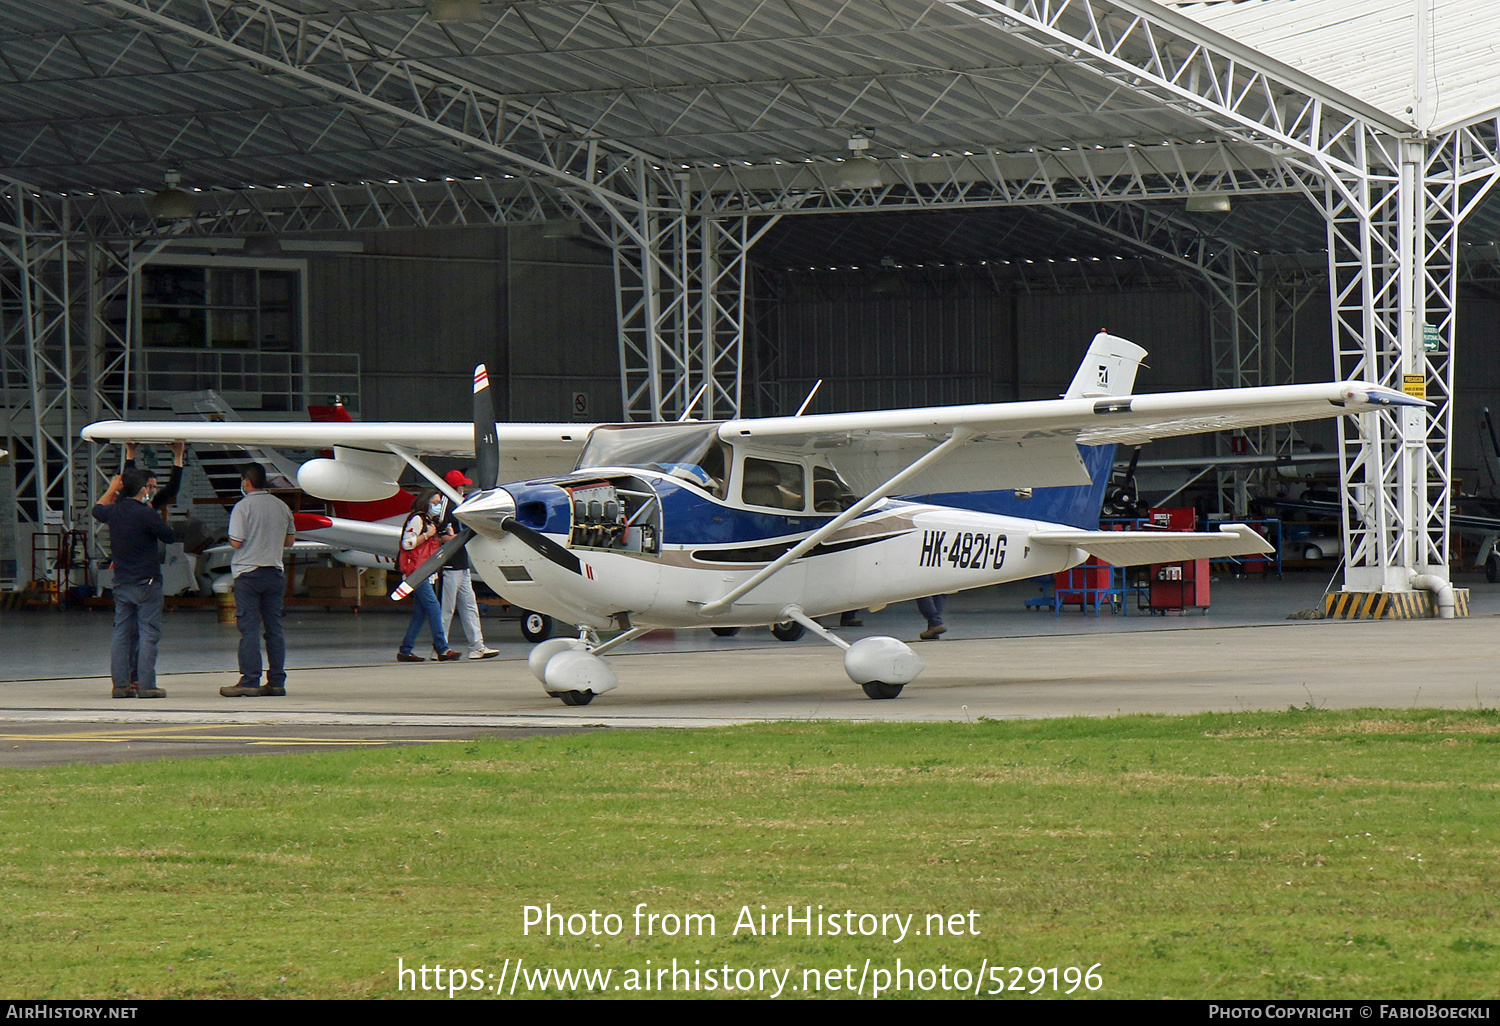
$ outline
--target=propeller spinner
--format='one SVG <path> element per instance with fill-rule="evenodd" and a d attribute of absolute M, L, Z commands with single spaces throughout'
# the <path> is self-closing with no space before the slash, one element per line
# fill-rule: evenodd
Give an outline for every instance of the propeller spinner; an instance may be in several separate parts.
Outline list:
<path fill-rule="evenodd" d="M 477 461 L 474 472 L 474 482 L 481 495 L 494 490 L 498 482 L 500 458 L 493 402 L 487 370 L 483 363 L 475 367 L 473 382 L 474 447 Z M 466 527 L 404 579 L 391 594 L 393 601 L 403 599 L 443 567 L 475 534 L 474 528 Z M 514 517 L 506 517 L 500 524 L 501 528 L 553 562 L 579 573 L 579 561 L 574 554 L 539 532 L 518 522 Z"/>

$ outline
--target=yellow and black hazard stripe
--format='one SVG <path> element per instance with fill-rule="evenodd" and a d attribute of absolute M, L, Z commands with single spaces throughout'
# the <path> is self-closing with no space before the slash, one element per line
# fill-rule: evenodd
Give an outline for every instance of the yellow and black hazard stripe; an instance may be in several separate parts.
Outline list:
<path fill-rule="evenodd" d="M 1405 592 L 1339 592 L 1326 595 L 1324 601 L 1325 619 L 1410 619 L 1437 618 L 1438 611 L 1434 594 L 1424 591 Z M 1455 589 L 1455 617 L 1468 617 L 1469 589 Z"/>

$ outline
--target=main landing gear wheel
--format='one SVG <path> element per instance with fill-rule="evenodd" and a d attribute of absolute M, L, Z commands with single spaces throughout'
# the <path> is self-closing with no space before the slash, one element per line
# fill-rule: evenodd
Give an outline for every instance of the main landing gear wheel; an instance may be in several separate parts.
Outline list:
<path fill-rule="evenodd" d="M 871 681 L 862 684 L 863 689 L 868 698 L 877 700 L 886 699 L 893 699 L 899 696 L 905 686 L 901 684 L 890 684 L 879 681 Z"/>
<path fill-rule="evenodd" d="M 590 690 L 579 691 L 573 690 L 560 692 L 548 692 L 549 696 L 560 699 L 566 706 L 587 706 L 596 695 Z"/>
<path fill-rule="evenodd" d="M 789 621 L 784 623 L 772 624 L 771 631 L 776 639 L 783 642 L 794 642 L 800 639 L 804 634 L 806 629 L 802 623 L 795 621 Z"/>
<path fill-rule="evenodd" d="M 523 610 L 520 622 L 521 632 L 526 640 L 533 643 L 538 643 L 546 640 L 551 637 L 554 627 L 553 618 L 545 614 Z"/>
<path fill-rule="evenodd" d="M 711 627 L 712 634 L 722 637 L 732 637 L 737 635 L 741 629 L 740 627 Z"/>

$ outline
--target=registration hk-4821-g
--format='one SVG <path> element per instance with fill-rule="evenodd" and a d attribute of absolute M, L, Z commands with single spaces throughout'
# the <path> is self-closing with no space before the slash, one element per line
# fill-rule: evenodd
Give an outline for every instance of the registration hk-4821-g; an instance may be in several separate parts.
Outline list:
<path fill-rule="evenodd" d="M 1007 536 L 976 532 L 952 532 L 941 530 L 926 530 L 924 534 L 918 566 L 939 567 L 945 565 L 958 569 L 980 569 L 999 570 L 1004 564 Z"/>

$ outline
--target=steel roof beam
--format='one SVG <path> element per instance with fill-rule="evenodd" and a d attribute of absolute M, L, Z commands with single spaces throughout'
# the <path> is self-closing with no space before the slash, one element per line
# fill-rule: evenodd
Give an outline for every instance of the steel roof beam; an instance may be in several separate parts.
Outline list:
<path fill-rule="evenodd" d="M 173 0 L 98 0 L 125 14 L 213 48 L 220 54 L 271 70 L 340 99 L 419 127 L 454 144 L 490 154 L 523 173 L 535 174 L 563 187 L 582 190 L 630 208 L 638 203 L 634 196 L 614 190 L 610 180 L 622 166 L 645 155 L 603 141 L 570 138 L 570 126 L 534 105 L 522 104 L 402 53 L 403 39 L 388 45 L 375 44 L 347 14 L 327 22 L 305 17 L 267 0 L 233 3 L 228 0 L 207 0 L 191 5 Z"/>
<path fill-rule="evenodd" d="M 1227 143 L 1166 144 L 1160 146 L 1080 147 L 1015 153 L 976 153 L 932 158 L 879 160 L 883 183 L 879 188 L 845 189 L 838 182 L 844 163 L 832 161 L 699 169 L 686 172 L 695 192 L 711 194 L 719 212 L 817 212 L 1064 204 L 1185 197 L 1200 194 L 1281 194 L 1301 191 L 1297 169 L 1257 148 Z"/>
<path fill-rule="evenodd" d="M 1366 127 L 1400 136 L 1413 130 L 1381 111 L 1167 9 L 1136 0 L 945 0 L 948 6 L 1027 41 L 1057 58 L 1195 119 L 1214 132 L 1307 165 L 1312 171 L 1363 176 L 1366 172 L 1357 138 Z"/>
<path fill-rule="evenodd" d="M 433 182 L 376 182 L 305 188 L 247 189 L 233 192 L 209 191 L 194 194 L 200 210 L 195 218 L 169 224 L 152 223 L 145 206 L 150 194 L 75 196 L 66 199 L 67 216 L 62 230 L 102 238 L 168 239 L 298 233 L 371 231 L 395 229 L 538 223 L 563 211 L 556 196 L 532 179 L 514 178 Z M 57 209 L 63 201 L 54 199 L 48 208 Z"/>

